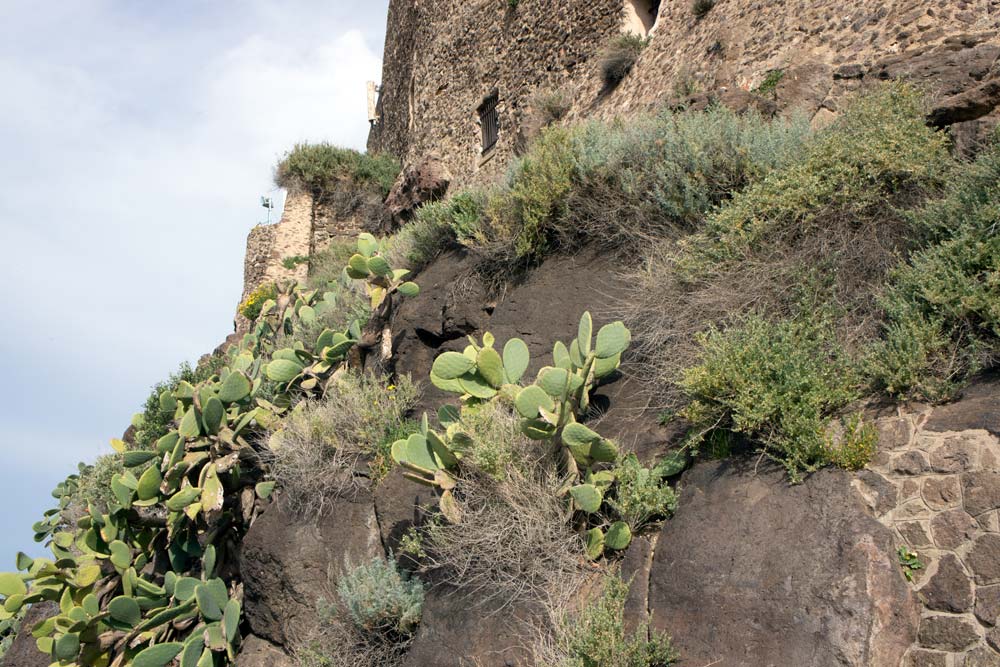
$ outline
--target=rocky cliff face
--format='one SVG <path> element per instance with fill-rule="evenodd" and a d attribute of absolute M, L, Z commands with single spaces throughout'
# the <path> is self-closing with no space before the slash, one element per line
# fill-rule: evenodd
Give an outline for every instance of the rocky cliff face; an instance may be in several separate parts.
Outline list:
<path fill-rule="evenodd" d="M 697 664 L 824 667 L 896 667 L 900 665 L 995 665 L 1000 658 L 997 636 L 997 554 L 1000 464 L 1000 384 L 983 378 L 952 405 L 869 409 L 881 432 L 880 452 L 871 468 L 858 473 L 825 470 L 791 486 L 783 472 L 752 458 L 699 463 L 679 480 L 681 511 L 656 534 L 633 542 L 622 563 L 623 573 L 632 581 L 626 621 L 633 626 L 645 621 L 672 635 L 686 662 Z M 430 490 L 403 479 L 397 471 L 372 494 L 362 494 L 353 502 L 339 501 L 319 522 L 303 521 L 274 505 L 253 527 L 244 547 L 243 562 L 247 616 L 251 630 L 278 657 L 310 614 L 312 600 L 335 587 L 345 559 L 397 549 L 401 535 L 436 502 Z M 616 288 L 607 260 L 595 252 L 551 259 L 500 299 L 485 299 L 461 254 L 447 254 L 420 274 L 424 292 L 403 307 L 394 326 L 396 371 L 423 375 L 437 352 L 459 347 L 465 335 L 493 331 L 500 339 L 515 334 L 527 341 L 537 365 L 545 364 L 551 340 L 573 335 L 576 313 L 588 307 L 597 314 L 610 308 Z M 533 665 L 524 645 L 538 619 L 528 606 L 497 610 L 487 591 L 473 597 L 440 584 L 430 589 L 420 630 L 404 664 L 408 666 Z M 646 458 L 662 455 L 675 438 L 624 379 L 602 389 L 608 411 L 600 428 Z M 896 551 L 902 546 L 916 548 L 924 566 L 908 583 Z M 444 398 L 429 390 L 425 407 L 435 407 Z M 562 287 L 557 302 L 542 298 L 558 284 Z M 568 285 L 562 278 L 570 271 L 577 279 Z"/>

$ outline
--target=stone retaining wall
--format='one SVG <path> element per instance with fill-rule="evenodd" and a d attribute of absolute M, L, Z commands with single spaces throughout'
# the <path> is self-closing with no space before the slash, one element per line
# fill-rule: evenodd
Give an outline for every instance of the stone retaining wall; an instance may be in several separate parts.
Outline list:
<path fill-rule="evenodd" d="M 1000 381 L 978 385 L 958 403 L 939 407 L 907 406 L 878 421 L 882 443 L 876 460 L 855 481 L 877 519 L 894 531 L 898 545 L 915 551 L 924 568 L 912 571 L 912 585 L 923 606 L 918 637 L 908 655 L 907 667 L 1000 667 L 1000 453 Z"/>

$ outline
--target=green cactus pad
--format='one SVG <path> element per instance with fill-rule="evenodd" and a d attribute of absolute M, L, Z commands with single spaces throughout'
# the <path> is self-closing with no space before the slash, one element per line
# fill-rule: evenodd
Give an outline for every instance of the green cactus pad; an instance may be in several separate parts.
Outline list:
<path fill-rule="evenodd" d="M 594 513 L 598 511 L 603 501 L 603 494 L 596 486 L 589 484 L 584 484 L 572 487 L 569 491 L 579 508 L 585 512 L 590 513 Z"/>
<path fill-rule="evenodd" d="M 597 335 L 595 351 L 597 357 L 602 358 L 612 357 L 622 353 L 628 348 L 631 340 L 631 335 L 629 331 L 621 321 L 618 321 L 601 328 Z"/>
<path fill-rule="evenodd" d="M 170 511 L 179 512 L 190 505 L 197 500 L 201 495 L 202 489 L 195 487 L 189 487 L 179 491 L 166 501 L 165 505 Z"/>
<path fill-rule="evenodd" d="M 234 599 L 230 599 L 225 606 L 223 614 L 223 627 L 227 641 L 232 644 L 237 637 L 241 611 L 239 600 Z"/>
<path fill-rule="evenodd" d="M 357 246 L 359 253 L 366 257 L 371 257 L 378 249 L 378 240 L 371 234 L 366 232 L 359 234 L 357 241 Z"/>
<path fill-rule="evenodd" d="M 581 354 L 585 356 L 589 355 L 591 348 L 593 325 L 591 314 L 588 311 L 583 313 L 579 322 L 577 340 Z"/>
<path fill-rule="evenodd" d="M 108 611 L 112 619 L 124 624 L 131 628 L 136 626 L 142 620 L 142 614 L 138 603 L 133 598 L 125 596 L 120 596 L 111 600 L 108 604 Z"/>
<path fill-rule="evenodd" d="M 448 447 L 444 441 L 437 433 L 429 429 L 425 437 L 427 443 L 435 457 L 439 465 L 444 468 L 455 468 L 458 464 L 458 459 L 452 451 Z"/>
<path fill-rule="evenodd" d="M 130 468 L 140 466 L 158 457 L 160 455 L 155 451 L 142 450 L 138 451 L 128 451 L 123 454 L 123 465 Z"/>
<path fill-rule="evenodd" d="M 140 501 L 145 501 L 153 499 L 157 497 L 159 493 L 159 489 L 162 479 L 160 471 L 157 466 L 150 466 L 142 475 L 139 479 L 136 491 L 138 497 Z"/>
<path fill-rule="evenodd" d="M 572 370 L 572 361 L 568 350 L 564 343 L 558 341 L 554 344 L 553 351 L 553 361 L 556 367 L 568 370 Z"/>
<path fill-rule="evenodd" d="M 653 469 L 653 474 L 660 478 L 670 477 L 679 474 L 684 471 L 687 465 L 687 456 L 684 452 L 676 451 L 670 453 L 658 462 Z"/>
<path fill-rule="evenodd" d="M 426 438 L 421 433 L 411 434 L 408 439 L 396 441 L 392 447 L 392 457 L 396 462 L 401 464 L 405 462 L 422 469 L 433 471 L 437 469 L 437 462 Z"/>
<path fill-rule="evenodd" d="M 601 556 L 604 550 L 604 546 L 605 536 L 603 530 L 598 526 L 587 531 L 586 536 L 586 543 L 585 547 L 588 556 L 591 560 L 595 560 Z"/>
<path fill-rule="evenodd" d="M 392 268 L 388 262 L 381 256 L 372 256 L 367 261 L 368 269 L 374 274 L 378 276 L 388 276 L 392 275 Z"/>
<path fill-rule="evenodd" d="M 505 383 L 505 370 L 500 354 L 491 347 L 484 347 L 478 353 L 476 365 L 479 373 L 484 380 L 493 388 L 499 388 Z"/>
<path fill-rule="evenodd" d="M 431 371 L 431 374 L 443 380 L 449 380 L 456 379 L 474 369 L 476 361 L 461 353 L 449 351 L 440 355 L 434 360 Z"/>
<path fill-rule="evenodd" d="M 159 403 L 160 409 L 164 414 L 173 415 L 176 410 L 177 405 L 177 401 L 169 390 L 164 390 L 159 397 Z"/>
<path fill-rule="evenodd" d="M 223 423 L 225 415 L 225 408 L 222 401 L 218 397 L 212 396 L 203 404 L 202 419 L 204 428 L 206 433 L 211 434 L 217 434 Z"/>
<path fill-rule="evenodd" d="M 275 481 L 268 481 L 256 484 L 255 489 L 255 494 L 262 499 L 268 499 L 271 495 L 275 487 Z"/>
<path fill-rule="evenodd" d="M 180 660 L 180 667 L 199 667 L 199 659 L 205 650 L 204 637 L 199 633 L 195 633 L 190 636 L 184 648 Z M 211 652 L 207 653 L 211 658 Z M 207 664 L 211 665 L 214 663 L 210 662 Z"/>
<path fill-rule="evenodd" d="M 349 259 L 348 264 L 349 270 L 364 277 L 368 277 L 370 275 L 368 259 L 359 254 L 355 254 Z"/>
<path fill-rule="evenodd" d="M 265 372 L 268 378 L 275 382 L 289 382 L 299 375 L 302 371 L 303 365 L 298 362 L 285 359 L 273 359 L 265 368 Z"/>
<path fill-rule="evenodd" d="M 0 595 L 7 597 L 17 595 L 23 595 L 27 592 L 25 584 L 21 576 L 15 573 L 0 573 Z"/>
<path fill-rule="evenodd" d="M 111 563 L 117 568 L 122 569 L 128 568 L 132 562 L 131 552 L 128 546 L 123 542 L 115 540 L 109 544 L 110 556 Z"/>
<path fill-rule="evenodd" d="M 171 642 L 151 646 L 143 650 L 135 656 L 131 663 L 131 667 L 164 667 L 170 663 L 184 648 L 183 644 L 176 642 Z"/>
<path fill-rule="evenodd" d="M 552 398 L 540 387 L 536 385 L 532 385 L 520 391 L 515 400 L 515 408 L 521 416 L 527 419 L 536 419 L 539 415 L 539 409 L 541 408 L 551 412 L 555 410 L 555 404 Z"/>
<path fill-rule="evenodd" d="M 599 357 L 595 359 L 593 368 L 594 370 L 594 376 L 597 378 L 602 378 L 607 376 L 617 370 L 621 362 L 621 354 L 617 354 L 610 357 L 604 358 Z"/>
<path fill-rule="evenodd" d="M 420 291 L 419 285 L 417 283 L 410 281 L 401 283 L 397 288 L 397 291 L 403 296 L 411 298 L 419 295 Z"/>
<path fill-rule="evenodd" d="M 195 589 L 195 598 L 200 613 L 206 620 L 213 621 L 217 621 L 222 618 L 223 612 L 215 597 L 207 585 L 202 584 Z"/>
<path fill-rule="evenodd" d="M 200 429 L 196 412 L 194 406 L 190 406 L 186 411 L 178 427 L 178 432 L 181 438 L 189 439 L 198 437 L 200 433 Z"/>
<path fill-rule="evenodd" d="M 617 446 L 610 440 L 602 438 L 592 444 L 590 448 L 590 457 L 596 462 L 600 462 L 613 463 L 617 461 L 619 454 Z"/>
<path fill-rule="evenodd" d="M 438 413 L 438 419 L 442 426 L 446 428 L 452 424 L 458 423 L 461 418 L 461 414 L 458 408 L 452 405 L 444 405 L 439 408 Z"/>
<path fill-rule="evenodd" d="M 251 393 L 252 385 L 251 381 L 242 372 L 236 371 L 232 371 L 226 378 L 220 388 L 218 396 L 221 401 L 227 405 L 241 401 L 248 397 Z"/>
<path fill-rule="evenodd" d="M 582 386 L 583 380 L 575 374 L 571 373 L 565 369 L 552 367 L 546 367 L 540 370 L 536 382 L 546 393 L 555 398 L 564 398 L 576 391 Z"/>
<path fill-rule="evenodd" d="M 505 345 L 503 351 L 503 363 L 508 382 L 516 384 L 521 380 L 530 363 L 530 352 L 525 342 L 518 338 L 511 338 Z"/>
<path fill-rule="evenodd" d="M 78 634 L 74 633 L 69 633 L 61 636 L 55 641 L 53 649 L 53 654 L 59 661 L 66 662 L 73 661 L 78 655 L 80 648 L 80 638 Z"/>
<path fill-rule="evenodd" d="M 629 526 L 624 521 L 617 521 L 609 527 L 605 536 L 605 545 L 608 549 L 617 550 L 621 550 L 627 548 L 631 542 L 632 536 Z"/>
<path fill-rule="evenodd" d="M 524 435 L 533 440 L 544 440 L 551 439 L 555 434 L 555 427 L 542 420 L 536 419 L 534 420 L 526 420 L 521 423 L 521 430 Z"/>
<path fill-rule="evenodd" d="M 476 398 L 483 399 L 489 399 L 496 395 L 497 391 L 482 375 L 478 373 L 468 373 L 458 378 L 460 384 L 464 392 Z"/>

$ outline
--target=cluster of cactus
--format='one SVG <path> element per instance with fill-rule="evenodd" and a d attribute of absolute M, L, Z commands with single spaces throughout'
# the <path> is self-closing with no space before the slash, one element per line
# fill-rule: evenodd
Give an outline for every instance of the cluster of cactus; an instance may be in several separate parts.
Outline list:
<path fill-rule="evenodd" d="M 556 341 L 553 351 L 554 366 L 542 368 L 531 386 L 519 384 L 531 361 L 527 345 L 518 338 L 508 340 L 501 353 L 496 350 L 494 337 L 486 332 L 480 345 L 473 337 L 463 352 L 446 352 L 436 357 L 429 377 L 435 386 L 461 396 L 461 410 L 449 406 L 438 412 L 444 434 L 428 428 L 426 414 L 420 432 L 393 444 L 392 456 L 410 479 L 439 488 L 442 512 L 450 521 L 460 521 L 460 513 L 452 491 L 457 485 L 455 473 L 464 452 L 474 445 L 462 426 L 462 411 L 469 405 L 487 401 L 505 401 L 521 416 L 521 431 L 531 439 L 555 443 L 567 480 L 563 490 L 573 511 L 583 515 L 589 554 L 597 558 L 605 549 L 616 550 L 627 548 L 633 535 L 625 521 L 604 521 L 601 511 L 606 495 L 616 481 L 613 471 L 603 468 L 618 461 L 619 451 L 616 445 L 578 421 L 588 413 L 592 393 L 601 381 L 619 369 L 622 355 L 630 344 L 631 334 L 621 321 L 603 326 L 594 337 L 591 313 L 585 311 L 579 323 L 577 337 L 568 345 Z"/>
<path fill-rule="evenodd" d="M 364 281 L 365 289 L 370 301 L 371 310 L 376 311 L 390 300 L 391 296 L 395 293 L 408 297 L 416 296 L 419 292 L 419 286 L 414 282 L 406 280 L 411 271 L 404 269 L 394 269 L 381 252 L 379 242 L 372 234 L 362 233 L 357 238 L 357 253 L 351 256 L 342 274 L 348 279 Z"/>
<path fill-rule="evenodd" d="M 241 586 L 233 578 L 232 556 L 274 485 L 265 480 L 251 441 L 268 429 L 296 398 L 292 393 L 318 390 L 344 358 L 357 333 L 322 332 L 308 355 L 299 349 L 269 353 L 280 335 L 312 322 L 325 299 L 291 284 L 263 307 L 255 329 L 228 352 L 228 364 L 214 376 L 196 385 L 183 382 L 159 395 L 160 408 L 176 426 L 158 440 L 152 450 L 131 450 L 119 439 L 111 443 L 122 455 L 125 469 L 111 479 L 112 500 L 106 508 L 91 507 L 72 525 L 67 525 L 63 512 L 74 494 L 80 475 L 72 475 L 52 492 L 60 504 L 34 526 L 37 541 L 47 542 L 53 558 L 32 559 L 20 553 L 17 559 L 18 573 L 0 574 L 0 621 L 10 620 L 28 604 L 47 599 L 59 603 L 59 613 L 31 630 L 41 650 L 51 656 L 54 665 L 159 667 L 179 660 L 181 667 L 221 667 L 232 663 L 238 648 Z M 268 401 L 258 395 L 265 378 L 280 379 L 277 394 Z M 293 378 L 281 376 L 282 363 L 291 357 L 303 363 Z"/>
<path fill-rule="evenodd" d="M 311 350 L 306 349 L 304 344 L 298 342 L 291 348 L 285 348 L 274 351 L 271 356 L 271 360 L 265 367 L 266 378 L 277 383 L 280 392 L 284 394 L 302 393 L 322 396 L 336 380 L 337 373 L 347 360 L 349 353 L 360 337 L 359 324 L 355 321 L 346 332 L 335 332 L 327 328 L 320 334 Z"/>
<path fill-rule="evenodd" d="M 25 610 L 23 608 L 15 613 L 7 612 L 0 604 L 0 662 L 2 662 L 14 639 L 19 631 Z"/>

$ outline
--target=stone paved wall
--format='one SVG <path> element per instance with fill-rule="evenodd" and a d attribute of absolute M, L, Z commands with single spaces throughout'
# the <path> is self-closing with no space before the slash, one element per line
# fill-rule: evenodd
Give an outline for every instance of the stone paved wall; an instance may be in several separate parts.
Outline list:
<path fill-rule="evenodd" d="M 495 179 L 503 173 L 530 130 L 532 101 L 540 91 L 564 90 L 572 104 L 569 119 L 596 116 L 608 118 L 653 109 L 697 93 L 756 89 L 773 69 L 786 72 L 776 91 L 779 110 L 800 109 L 821 124 L 834 117 L 843 98 L 868 80 L 905 75 L 926 85 L 936 97 L 971 96 L 976 99 L 955 100 L 963 121 L 975 125 L 961 130 L 975 139 L 1000 120 L 1000 112 L 990 112 L 1000 101 L 1000 70 L 996 66 L 1000 24 L 1000 0 L 889 0 L 881 3 L 870 0 L 762 0 L 755 2 L 721 0 L 701 19 L 693 14 L 690 0 L 662 1 L 649 45 L 629 75 L 613 91 L 606 91 L 599 75 L 599 54 L 604 45 L 627 26 L 622 0 L 598 0 L 568 3 L 555 0 L 520 0 L 513 10 L 507 0 L 391 0 L 379 106 L 380 119 L 369 136 L 369 151 L 386 150 L 410 165 L 432 152 L 441 157 L 459 185 Z M 482 160 L 476 108 L 494 88 L 500 93 L 500 141 L 493 157 Z"/>
<path fill-rule="evenodd" d="M 883 524 L 893 529 L 898 545 L 914 550 L 925 569 L 914 570 L 912 585 L 923 605 L 918 637 L 904 664 L 908 667 L 1000 667 L 1000 450 L 1000 381 L 996 380 L 975 387 L 959 402 L 941 407 L 905 406 L 878 421 L 881 437 L 880 452 L 869 468 L 859 474 L 856 484 L 875 515 Z"/>

